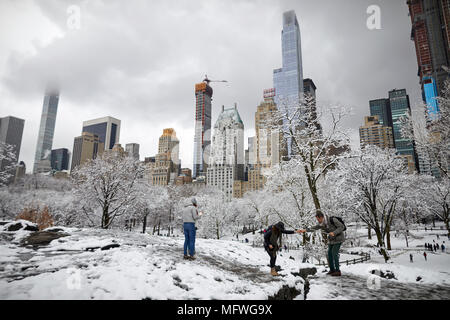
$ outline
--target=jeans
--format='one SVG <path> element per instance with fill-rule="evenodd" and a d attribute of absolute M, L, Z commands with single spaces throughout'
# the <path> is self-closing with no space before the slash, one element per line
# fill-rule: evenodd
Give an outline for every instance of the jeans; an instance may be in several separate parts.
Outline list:
<path fill-rule="evenodd" d="M 277 257 L 276 252 L 274 249 L 271 250 L 267 247 L 265 248 L 267 253 L 269 254 L 270 258 L 270 266 L 271 268 L 275 268 L 276 258 Z"/>
<path fill-rule="evenodd" d="M 338 243 L 334 244 L 329 244 L 328 249 L 328 259 L 330 270 L 331 271 L 340 271 L 339 266 L 339 251 L 342 243 Z"/>
<path fill-rule="evenodd" d="M 189 222 L 191 223 L 184 223 L 184 233 L 185 237 L 184 248 L 184 254 L 186 257 L 188 248 L 189 248 L 189 252 L 190 256 L 194 256 L 195 252 L 195 242 L 196 232 L 195 223 Z"/>

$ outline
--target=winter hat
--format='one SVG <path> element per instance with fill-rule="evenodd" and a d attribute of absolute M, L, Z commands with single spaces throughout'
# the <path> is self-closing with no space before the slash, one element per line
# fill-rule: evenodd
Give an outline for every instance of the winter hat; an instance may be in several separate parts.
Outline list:
<path fill-rule="evenodd" d="M 192 204 L 197 205 L 197 201 L 196 198 L 192 198 Z"/>
<path fill-rule="evenodd" d="M 279 221 L 276 225 L 275 223 L 275 227 L 281 231 L 285 230 L 284 229 L 284 223 L 280 221 L 280 223 Z"/>

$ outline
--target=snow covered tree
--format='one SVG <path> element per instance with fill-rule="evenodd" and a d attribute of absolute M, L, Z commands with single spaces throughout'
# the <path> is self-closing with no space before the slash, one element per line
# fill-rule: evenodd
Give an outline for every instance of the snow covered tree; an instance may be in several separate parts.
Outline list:
<path fill-rule="evenodd" d="M 430 167 L 439 169 L 439 177 L 450 179 L 450 175 L 449 171 L 450 165 L 450 81 L 446 81 L 442 96 L 437 98 L 439 109 L 439 113 L 430 115 L 427 111 L 427 105 L 420 106 L 424 110 L 425 118 L 415 117 L 411 115 L 401 118 L 401 133 L 403 137 L 415 141 L 416 148 L 419 152 L 419 156 L 426 157 L 422 160 L 429 161 Z"/>
<path fill-rule="evenodd" d="M 298 229 L 300 226 L 304 226 L 311 223 L 315 215 L 315 209 L 313 200 L 307 182 L 307 178 L 303 170 L 303 167 L 298 165 L 298 162 L 292 160 L 281 163 L 273 168 L 268 175 L 265 189 L 267 197 L 270 197 L 270 202 L 267 209 L 273 215 L 269 215 L 270 219 L 269 223 L 275 223 L 281 220 L 289 227 Z"/>
<path fill-rule="evenodd" d="M 405 177 L 405 187 L 406 189 L 403 196 L 400 200 L 398 206 L 398 216 L 393 223 L 399 235 L 404 236 L 407 248 L 409 245 L 410 231 L 413 225 L 420 222 L 421 219 L 431 215 L 430 210 L 429 199 L 426 199 L 430 182 L 433 178 L 430 176 L 415 174 L 410 174 Z"/>
<path fill-rule="evenodd" d="M 125 214 L 134 206 L 138 196 L 138 187 L 136 182 L 143 173 L 144 168 L 139 162 L 131 157 L 124 156 L 114 152 L 105 152 L 101 156 L 82 165 L 76 168 L 72 174 L 75 194 L 81 203 L 85 218 L 95 225 L 105 229 L 110 228 L 115 219 Z"/>
<path fill-rule="evenodd" d="M 133 210 L 128 211 L 121 220 L 126 220 L 130 224 L 131 219 L 136 219 L 142 223 L 142 233 L 145 233 L 149 221 L 153 222 L 154 226 L 160 219 L 160 212 L 162 211 L 168 200 L 168 193 L 166 187 L 152 185 L 146 181 L 139 181 L 137 184 L 137 193 L 136 202 L 134 203 Z"/>
<path fill-rule="evenodd" d="M 444 222 L 447 230 L 448 234 L 450 234 L 449 224 L 450 206 L 450 179 L 440 179 L 442 180 L 433 179 L 434 181 L 428 185 L 427 192 L 424 194 L 427 198 L 427 200 L 430 205 L 430 209 L 432 213 Z"/>
<path fill-rule="evenodd" d="M 0 187 L 8 184 L 14 176 L 15 172 L 15 166 L 17 162 L 16 156 L 14 152 L 15 146 L 0 141 L 0 179 Z"/>
<path fill-rule="evenodd" d="M 278 109 L 271 124 L 271 129 L 281 133 L 286 142 L 287 150 L 291 149 L 291 156 L 289 160 L 294 163 L 298 171 L 301 167 L 303 173 L 316 210 L 321 208 L 318 189 L 318 185 L 319 179 L 323 178 L 327 171 L 335 167 L 339 160 L 347 157 L 349 141 L 347 131 L 342 129 L 342 122 L 349 113 L 345 108 L 334 106 L 327 108 L 326 114 L 329 118 L 325 119 L 323 110 L 316 107 L 316 99 L 307 95 L 300 101 L 281 100 L 277 105 Z M 320 124 L 322 120 L 327 122 L 327 129 L 324 133 Z"/>
<path fill-rule="evenodd" d="M 230 224 L 233 220 L 233 216 L 231 210 L 229 210 L 229 203 L 226 199 L 225 194 L 220 190 L 213 188 L 209 188 L 204 190 L 202 194 L 196 196 L 199 211 L 203 212 L 203 216 L 198 220 L 199 233 L 208 238 L 213 238 L 220 239 L 226 234 L 227 228 L 230 229 Z M 185 201 L 190 201 L 190 199 L 186 197 Z"/>
<path fill-rule="evenodd" d="M 369 228 L 373 229 L 376 235 L 380 252 L 386 261 L 390 258 L 386 249 L 389 249 L 390 235 L 391 225 L 398 210 L 397 206 L 404 195 L 406 189 L 405 185 L 407 170 L 404 161 L 395 155 L 395 150 L 381 149 L 375 146 L 369 145 L 364 148 L 360 154 L 340 163 L 337 169 L 333 171 L 331 179 L 334 186 L 334 197 L 341 200 L 341 204 L 349 214 L 354 214 L 361 220 L 366 223 Z"/>
<path fill-rule="evenodd" d="M 259 190 L 255 191 L 247 192 L 242 199 L 239 199 L 238 203 L 242 208 L 245 223 L 253 225 L 253 229 L 267 227 L 269 224 L 269 212 L 268 207 L 271 200 L 273 196 L 266 190 Z"/>

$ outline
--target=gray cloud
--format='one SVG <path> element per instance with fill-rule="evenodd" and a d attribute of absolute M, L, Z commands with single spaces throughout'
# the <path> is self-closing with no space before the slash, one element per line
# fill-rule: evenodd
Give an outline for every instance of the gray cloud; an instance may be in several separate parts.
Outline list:
<path fill-rule="evenodd" d="M 121 143 L 137 142 L 141 144 L 141 157 L 156 154 L 157 140 L 164 127 L 173 126 L 181 141 L 181 154 L 183 166 L 190 166 L 192 161 L 194 114 L 194 84 L 201 81 L 206 72 L 210 78 L 229 80 L 229 84 L 213 84 L 213 124 L 222 104 L 230 106 L 236 101 L 247 132 L 254 128 L 254 113 L 258 104 L 262 99 L 262 89 L 272 87 L 272 70 L 281 66 L 281 23 L 283 10 L 296 9 L 301 29 L 304 76 L 312 78 L 317 85 L 319 103 L 337 102 L 354 107 L 354 114 L 345 124 L 353 130 L 353 139 L 357 141 L 357 130 L 368 110 L 368 100 L 387 96 L 389 89 L 406 88 L 414 103 L 420 96 L 414 45 L 410 38 L 411 25 L 405 1 L 348 0 L 288 1 L 139 1 L 54 1 L 17 2 L 9 1 L 1 5 L 9 10 L 0 10 L 0 21 L 4 13 L 9 15 L 9 29 L 0 31 L 0 40 L 8 45 L 0 48 L 0 62 L 5 62 L 0 72 L 0 90 L 2 97 L 0 104 L 0 115 L 9 114 L 25 118 L 26 122 L 21 157 L 31 169 L 37 135 L 45 83 L 56 77 L 61 85 L 61 97 L 57 122 L 54 147 L 66 147 L 72 150 L 73 137 L 80 134 L 81 122 L 91 118 L 109 115 L 122 119 Z M 369 31 L 366 27 L 366 8 L 372 4 L 380 5 L 382 17 L 382 30 Z M 81 30 L 67 29 L 67 8 L 74 3 L 81 7 Z"/>

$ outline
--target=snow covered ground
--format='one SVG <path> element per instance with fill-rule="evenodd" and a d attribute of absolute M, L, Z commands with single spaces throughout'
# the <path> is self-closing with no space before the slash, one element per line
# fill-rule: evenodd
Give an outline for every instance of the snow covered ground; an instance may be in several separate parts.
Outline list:
<path fill-rule="evenodd" d="M 372 246 L 376 243 L 375 239 L 367 240 L 367 230 L 361 229 L 354 233 L 358 234 L 359 246 L 349 247 L 349 240 L 343 250 L 349 252 L 353 251 L 370 253 L 372 259 L 365 263 L 350 265 L 341 265 L 342 277 L 338 279 L 327 277 L 321 272 L 310 280 L 310 291 L 307 298 L 312 299 L 446 299 L 450 299 L 450 250 L 433 252 L 424 250 L 424 244 L 436 242 L 447 246 L 449 242 L 445 230 L 441 230 L 438 224 L 434 231 L 421 229 L 410 231 L 409 247 L 406 247 L 405 238 L 392 236 L 391 240 L 392 250 L 388 252 L 392 258 L 387 264 Z M 386 279 L 378 276 L 382 273 L 393 273 L 396 279 Z M 427 252 L 427 260 L 423 257 L 423 252 Z M 410 254 L 413 254 L 413 263 L 410 262 Z M 374 269 L 376 274 L 371 274 Z M 353 239 L 354 244 L 358 242 Z"/>
<path fill-rule="evenodd" d="M 13 232 L 3 231 L 0 225 L 0 299 L 209 299 L 266 299 L 278 293 L 284 286 L 295 287 L 299 293 L 294 299 L 304 299 L 303 289 L 304 279 L 292 274 L 298 273 L 300 269 L 314 266 L 310 264 L 302 264 L 302 250 L 283 251 L 278 255 L 277 264 L 283 268 L 281 277 L 275 278 L 269 275 L 268 254 L 261 248 L 252 248 L 252 241 L 262 235 L 242 235 L 238 240 L 230 238 L 223 240 L 197 239 L 197 261 L 182 260 L 184 237 L 169 237 L 111 230 L 60 228 L 68 235 L 54 240 L 48 245 L 35 247 L 24 246 L 23 241 L 33 232 L 20 230 Z M 403 238 L 392 237 L 391 261 L 387 264 L 371 245 L 375 240 L 367 241 L 364 229 L 354 233 L 360 236 L 358 246 L 351 247 L 348 240 L 343 247 L 340 261 L 354 257 L 350 252 L 371 252 L 372 259 L 366 263 L 341 266 L 343 276 L 339 278 L 326 276 L 324 267 L 319 267 L 316 275 L 309 277 L 308 299 L 450 299 L 450 252 L 428 252 L 427 262 L 423 256 L 425 242 L 447 241 L 444 231 L 412 231 L 408 249 Z M 380 278 L 380 272 L 394 274 L 395 279 Z M 120 245 L 107 250 L 100 250 L 107 245 Z M 409 253 L 413 253 L 414 263 L 409 262 Z M 287 239 L 293 242 L 297 240 L 294 235 Z M 247 237 L 250 243 L 240 242 Z"/>
<path fill-rule="evenodd" d="M 278 293 L 283 286 L 295 287 L 299 292 L 299 298 L 303 298 L 303 279 L 290 273 L 298 272 L 300 267 L 304 266 L 284 255 L 278 259 L 277 263 L 283 266 L 282 277 L 273 278 L 269 273 L 268 256 L 262 248 L 253 248 L 247 244 L 223 240 L 197 239 L 197 261 L 188 261 L 183 259 L 183 237 L 173 238 L 128 232 L 104 230 L 62 228 L 70 235 L 54 240 L 47 246 L 35 248 L 20 246 L 20 241 L 31 233 L 24 231 L 10 232 L 0 231 L 0 299 L 265 299 Z M 104 250 L 99 249 L 109 244 L 119 244 L 120 247 Z"/>

